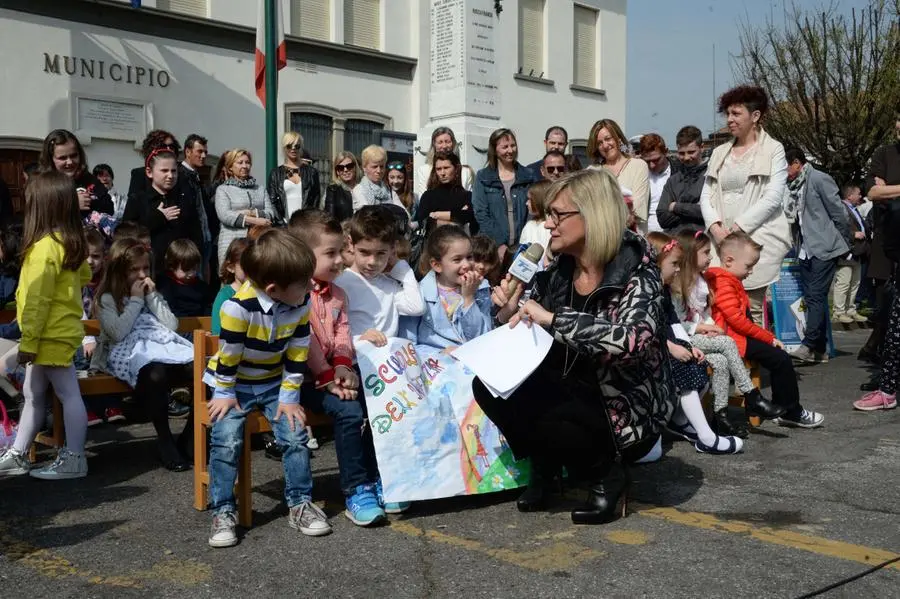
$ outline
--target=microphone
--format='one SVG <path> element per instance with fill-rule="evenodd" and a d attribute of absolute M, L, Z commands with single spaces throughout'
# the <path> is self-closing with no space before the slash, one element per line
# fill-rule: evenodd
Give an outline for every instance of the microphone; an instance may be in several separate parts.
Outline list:
<path fill-rule="evenodd" d="M 544 253 L 544 249 L 542 245 L 538 243 L 533 243 L 523 252 L 519 252 L 514 259 L 508 271 L 512 278 L 509 283 L 509 296 L 515 295 L 519 282 L 529 284 L 538 270 L 540 262 Z"/>

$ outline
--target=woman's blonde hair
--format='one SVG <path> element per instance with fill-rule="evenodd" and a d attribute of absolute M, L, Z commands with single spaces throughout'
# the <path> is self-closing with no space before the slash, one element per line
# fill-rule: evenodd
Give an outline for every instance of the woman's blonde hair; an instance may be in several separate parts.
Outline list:
<path fill-rule="evenodd" d="M 241 156 L 246 155 L 250 161 L 251 165 L 253 160 L 250 152 L 243 148 L 236 148 L 226 151 L 223 157 L 223 171 L 222 171 L 224 179 L 227 179 L 235 176 L 233 171 L 233 167 L 236 162 Z"/>
<path fill-rule="evenodd" d="M 353 171 L 354 175 L 353 183 L 350 187 L 355 186 L 360 180 L 362 175 L 359 161 L 353 153 L 348 151 L 340 151 L 334 157 L 332 163 L 332 182 L 340 185 L 344 185 L 343 181 L 338 177 L 336 169 L 339 163 L 349 158 L 352 162 L 354 167 Z"/>
<path fill-rule="evenodd" d="M 299 132 L 293 131 L 287 131 L 282 137 L 281 144 L 282 148 L 286 153 L 288 146 L 298 145 L 297 151 L 302 153 L 304 142 L 303 137 Z"/>
<path fill-rule="evenodd" d="M 585 251 L 588 257 L 596 266 L 605 266 L 615 257 L 619 250 L 626 227 L 627 213 L 619 184 L 615 177 L 604 169 L 580 171 L 566 175 L 557 181 L 548 189 L 544 205 L 549 215 L 552 205 L 563 192 L 568 192 L 570 201 L 576 206 L 584 220 L 585 226 Z"/>
<path fill-rule="evenodd" d="M 614 138 L 618 145 L 621 153 L 626 156 L 631 156 L 633 153 L 631 146 L 626 138 L 624 133 L 619 125 L 613 119 L 602 119 L 595 122 L 590 131 L 587 143 L 587 155 L 591 159 L 593 164 L 601 164 L 604 162 L 603 158 L 600 154 L 597 136 L 601 129 L 607 129 L 608 133 Z"/>
<path fill-rule="evenodd" d="M 383 147 L 374 144 L 368 146 L 361 151 L 361 165 L 364 166 L 370 163 L 378 164 L 387 162 L 387 153 Z"/>

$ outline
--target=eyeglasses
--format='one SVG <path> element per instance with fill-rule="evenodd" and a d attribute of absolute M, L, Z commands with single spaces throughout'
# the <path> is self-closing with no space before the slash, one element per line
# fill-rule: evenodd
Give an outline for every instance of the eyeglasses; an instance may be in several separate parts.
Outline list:
<path fill-rule="evenodd" d="M 563 173 L 567 173 L 567 166 L 544 166 L 545 170 L 550 174 Z"/>
<path fill-rule="evenodd" d="M 339 164 L 335 166 L 335 171 L 338 172 L 346 172 L 354 170 L 354 166 L 351 162 L 350 164 Z"/>
<path fill-rule="evenodd" d="M 558 211 L 554 209 L 550 209 L 547 214 L 549 219 L 557 226 L 563 221 L 569 217 L 577 214 L 581 214 L 579 210 L 567 211 Z"/>

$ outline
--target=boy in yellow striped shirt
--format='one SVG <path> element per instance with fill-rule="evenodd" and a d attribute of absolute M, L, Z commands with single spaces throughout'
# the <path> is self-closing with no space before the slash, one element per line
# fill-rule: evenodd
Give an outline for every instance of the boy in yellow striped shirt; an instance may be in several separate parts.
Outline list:
<path fill-rule="evenodd" d="M 212 425 L 209 470 L 210 506 L 214 513 L 209 542 L 211 547 L 227 547 L 237 544 L 234 487 L 242 445 L 246 412 L 256 408 L 262 410 L 271 423 L 277 442 L 284 447 L 285 498 L 289 509 L 289 525 L 307 536 L 321 536 L 332 532 L 326 516 L 311 500 L 312 482 L 304 411 L 300 404 L 300 388 L 307 370 L 306 363 L 310 340 L 308 291 L 316 263 L 315 255 L 302 241 L 282 230 L 269 230 L 249 245 L 241 257 L 241 266 L 246 276 L 245 284 L 222 306 L 219 352 L 210 359 L 204 380 L 214 391 L 208 406 Z"/>

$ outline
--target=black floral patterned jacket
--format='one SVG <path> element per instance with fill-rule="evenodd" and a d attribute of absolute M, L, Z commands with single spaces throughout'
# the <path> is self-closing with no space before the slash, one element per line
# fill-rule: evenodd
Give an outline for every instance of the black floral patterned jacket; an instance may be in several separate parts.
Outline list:
<path fill-rule="evenodd" d="M 582 381 L 587 389 L 596 389 L 596 400 L 606 402 L 620 450 L 659 432 L 672 415 L 676 399 L 665 340 L 666 320 L 660 274 L 650 248 L 642 237 L 626 230 L 618 254 L 606 267 L 602 283 L 589 296 L 583 313 L 569 306 L 575 267 L 575 259 L 564 254 L 544 272 L 538 274 L 531 298 L 555 314 L 549 330 L 556 342 L 567 345 L 593 361 L 596 380 Z"/>

